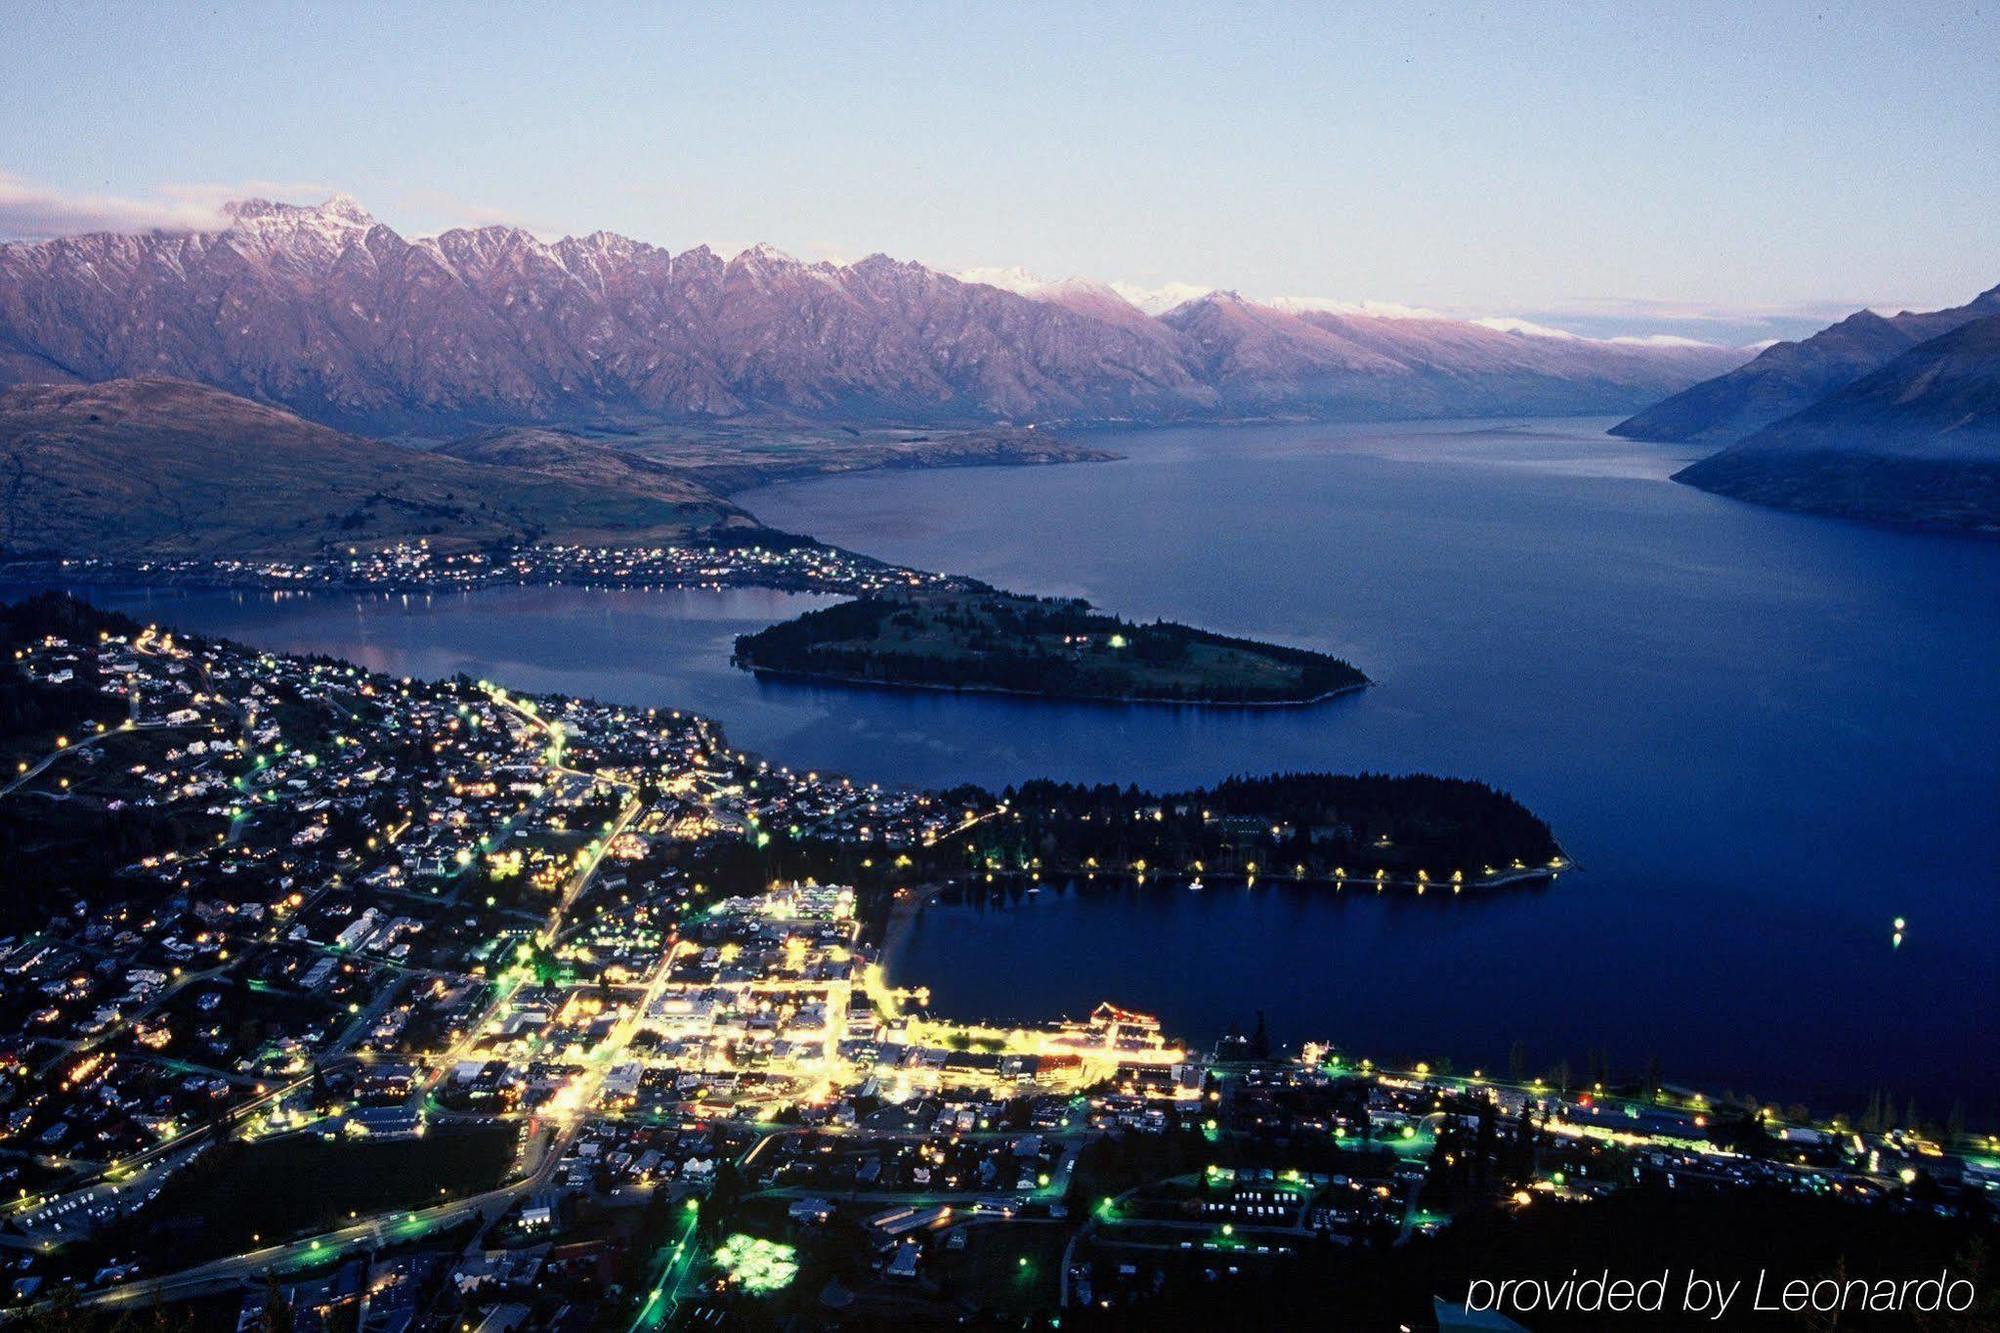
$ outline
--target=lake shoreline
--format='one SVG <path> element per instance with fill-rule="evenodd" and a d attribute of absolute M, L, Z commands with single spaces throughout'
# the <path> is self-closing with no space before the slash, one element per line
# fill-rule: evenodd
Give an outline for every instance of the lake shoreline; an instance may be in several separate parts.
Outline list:
<path fill-rule="evenodd" d="M 1269 1009 L 1275 1034 L 1364 1033 L 1370 1046 L 1498 1062 L 1523 1038 L 1540 1065 L 1596 1049 L 1718 1085 L 1778 1087 L 1856 1109 L 1878 1088 L 1931 1105 L 1992 1103 L 1997 1076 L 1942 1006 L 1910 1005 L 1913 992 L 1986 993 L 1994 981 L 1992 897 L 1935 868 L 1998 865 L 1994 831 L 1970 800 L 2000 781 L 1992 751 L 1967 742 L 2000 718 L 2000 686 L 1983 666 L 2000 634 L 1995 543 L 1787 515 L 1669 482 L 1674 452 L 1608 437 L 1597 423 L 1459 421 L 1422 427 L 1146 431 L 1103 441 L 1128 456 L 1115 466 L 902 471 L 783 482 L 742 497 L 765 520 L 918 569 L 958 569 L 981 581 L 1285 643 L 1312 634 L 1351 661 L 1377 663 L 1390 691 L 1328 708 L 1032 708 L 999 693 L 785 688 L 728 665 L 729 642 L 821 602 L 778 591 L 499 585 L 453 596 L 172 589 L 104 597 L 106 605 L 275 650 L 337 654 L 394 674 L 505 679 L 519 688 L 695 711 L 722 721 L 731 744 L 787 765 L 936 790 L 964 781 L 994 791 L 1031 778 L 1187 791 L 1245 773 L 1423 771 L 1479 775 L 1547 819 L 1590 877 L 1565 891 L 1248 893 L 1211 877 L 1204 893 L 1114 894 L 1082 912 L 1023 911 L 1013 925 L 937 904 L 896 956 L 945 1013 L 1085 1002 L 1073 989 L 1167 1000 L 1168 1018 L 1195 1033 Z M 1202 525 L 1235 534 L 1222 545 L 1185 540 Z M 1839 977 L 1838 1005 L 1800 1004 Z M 1918 925 L 1898 949 L 1889 942 L 1894 915 Z"/>
<path fill-rule="evenodd" d="M 1183 699 L 1138 695 L 1058 694 L 973 684 L 957 685 L 882 680 L 742 662 L 732 656 L 732 664 L 758 677 L 798 682 L 895 691 L 920 691 L 957 695 L 972 694 L 1022 698 L 1061 703 L 1161 706 L 1188 708 L 1267 709 L 1305 708 L 1365 690 L 1380 683 L 1369 680 L 1339 687 L 1308 698 L 1285 700 L 1221 700 Z"/>

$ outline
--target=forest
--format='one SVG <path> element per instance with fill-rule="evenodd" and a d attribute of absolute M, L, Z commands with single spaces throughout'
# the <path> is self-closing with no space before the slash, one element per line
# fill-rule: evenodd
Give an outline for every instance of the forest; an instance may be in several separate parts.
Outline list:
<path fill-rule="evenodd" d="M 735 663 L 754 672 L 876 686 L 1003 692 L 1047 697 L 1219 705 L 1303 704 L 1363 686 L 1369 679 L 1350 663 L 1318 651 L 1227 636 L 1172 622 L 1137 624 L 1098 611 L 1080 599 L 1037 598 L 989 591 L 953 591 L 864 598 L 811 612 L 736 640 Z"/>

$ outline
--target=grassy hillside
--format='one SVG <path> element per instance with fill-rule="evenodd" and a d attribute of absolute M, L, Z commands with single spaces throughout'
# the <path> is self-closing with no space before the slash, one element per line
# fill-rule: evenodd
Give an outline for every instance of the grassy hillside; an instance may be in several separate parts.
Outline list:
<path fill-rule="evenodd" d="M 520 469 L 580 485 L 610 489 L 678 506 L 705 508 L 748 519 L 745 514 L 688 477 L 686 469 L 634 451 L 599 442 L 572 433 L 532 427 L 503 427 L 435 446 L 434 453 L 468 462 Z"/>
<path fill-rule="evenodd" d="M 169 379 L 140 378 L 85 385 L 27 385 L 0 393 L 0 555 L 11 558 L 71 554 L 117 557 L 201 557 L 307 553 L 329 547 L 380 545 L 423 536 L 444 545 L 556 539 L 617 542 L 657 540 L 717 521 L 735 511 L 697 493 L 667 497 L 405 449 L 336 432 L 283 411 L 209 388 Z"/>

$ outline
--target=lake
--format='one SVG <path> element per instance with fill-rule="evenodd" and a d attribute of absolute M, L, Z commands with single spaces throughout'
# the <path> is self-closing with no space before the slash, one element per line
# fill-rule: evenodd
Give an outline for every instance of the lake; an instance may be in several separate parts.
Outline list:
<path fill-rule="evenodd" d="M 1756 509 L 1667 481 L 1694 453 L 1606 437 L 1600 421 L 1169 429 L 1092 437 L 1127 458 L 1103 465 L 866 474 L 773 486 L 738 497 L 764 521 L 901 563 L 976 576 L 1015 591 L 1079 595 L 1132 618 L 1164 617 L 1339 653 L 1381 682 L 1363 693 L 1310 708 L 1225 711 L 866 691 L 758 681 L 726 665 L 730 638 L 821 602 L 789 594 L 517 589 L 428 598 L 179 593 L 108 595 L 112 605 L 277 649 L 326 651 L 404 675 L 466 671 L 521 687 L 696 709 L 722 721 L 733 741 L 789 763 L 900 783 L 1005 782 L 1038 775 L 1172 787 L 1279 769 L 1432 771 L 1493 781 L 1547 818 L 1580 868 L 1546 889 L 1424 901 L 1268 887 L 1044 893 L 1003 906 L 938 904 L 923 916 L 895 960 L 896 979 L 928 983 L 943 1011 L 1022 1019 L 1115 998 L 1200 1041 L 1265 1012 L 1275 1039 L 1331 1038 L 1357 1053 L 1496 1065 L 1518 1039 L 1538 1069 L 1598 1048 L 1627 1070 L 1657 1056 L 1669 1079 L 1855 1109 L 1879 1085 L 1939 1116 L 1956 1097 L 1981 1121 L 2000 1109 L 1995 1011 L 2000 989 L 2000 542 L 1915 534 Z M 1900 949 L 1889 942 L 1895 916 L 1910 922 Z"/>

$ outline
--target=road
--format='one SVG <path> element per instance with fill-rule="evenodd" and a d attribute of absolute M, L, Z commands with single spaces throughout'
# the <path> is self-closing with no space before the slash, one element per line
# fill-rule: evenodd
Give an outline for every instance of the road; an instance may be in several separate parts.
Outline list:
<path fill-rule="evenodd" d="M 37 1227 L 34 1218 L 82 1198 L 84 1211 L 113 1200 L 124 1191 L 144 1187 L 154 1169 L 173 1165 L 182 1153 L 207 1141 L 214 1133 L 215 1126 L 204 1126 L 165 1140 L 106 1165 L 93 1174 L 71 1182 L 64 1193 L 44 1199 L 31 1196 L 0 1207 L 0 1215 L 17 1214 L 15 1221 L 32 1236 Z M 229 1120 L 238 1121 L 309 1084 L 307 1077 L 277 1086 L 229 1110 Z M 76 1206 L 64 1207 L 64 1217 L 77 1212 Z"/>
<path fill-rule="evenodd" d="M 658 1328 L 672 1319 L 679 1306 L 681 1290 L 698 1263 L 703 1248 L 694 1240 L 700 1217 L 695 1209 L 688 1208 L 684 1226 L 671 1249 L 665 1251 L 667 1259 L 660 1276 L 651 1289 L 630 1326 L 631 1333 Z"/>
<path fill-rule="evenodd" d="M 115 728 L 93 733 L 66 745 L 56 747 L 0 788 L 0 797 L 5 797 L 31 782 L 64 756 L 77 754 L 123 732 L 138 730 L 171 730 L 182 724 L 171 724 L 161 720 L 138 722 L 129 720 Z"/>

